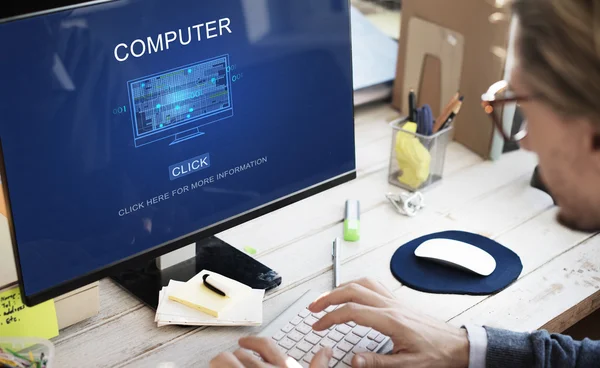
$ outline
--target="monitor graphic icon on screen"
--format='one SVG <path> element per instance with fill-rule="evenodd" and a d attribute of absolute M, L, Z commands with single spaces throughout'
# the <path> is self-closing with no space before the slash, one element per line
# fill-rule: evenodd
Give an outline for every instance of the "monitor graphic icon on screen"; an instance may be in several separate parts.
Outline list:
<path fill-rule="evenodd" d="M 203 135 L 198 128 L 233 116 L 233 105 L 232 101 L 229 56 L 225 55 L 141 78 L 127 82 L 131 108 L 134 141 L 136 148 L 165 139 L 171 139 L 171 145 Z"/>

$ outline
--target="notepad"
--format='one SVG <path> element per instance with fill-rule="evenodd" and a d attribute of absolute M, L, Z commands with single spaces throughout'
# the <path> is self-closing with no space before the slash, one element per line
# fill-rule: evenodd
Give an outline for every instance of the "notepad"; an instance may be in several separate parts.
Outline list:
<path fill-rule="evenodd" d="M 221 317 L 222 313 L 226 312 L 232 305 L 242 301 L 251 294 L 252 289 L 246 285 L 213 272 L 204 270 L 187 282 L 180 285 L 174 285 L 174 289 L 168 295 L 169 299 L 185 305 L 217 318 Z M 227 296 L 222 296 L 211 290 L 205 286 L 202 277 L 205 273 L 217 279 L 222 283 L 226 283 L 232 292 L 231 297 Z"/>
<path fill-rule="evenodd" d="M 170 299 L 168 295 L 186 283 L 172 280 L 167 287 L 163 288 L 159 295 L 159 303 L 155 317 L 155 321 L 159 327 L 170 325 L 218 326 L 258 326 L 262 324 L 264 290 L 258 289 L 251 290 L 249 294 L 226 310 L 222 312 L 218 318 L 200 311 L 196 308 L 192 308 Z"/>

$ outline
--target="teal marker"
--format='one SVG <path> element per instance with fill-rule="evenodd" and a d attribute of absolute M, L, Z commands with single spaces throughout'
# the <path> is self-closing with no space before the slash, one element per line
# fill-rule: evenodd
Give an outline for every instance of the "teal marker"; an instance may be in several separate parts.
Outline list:
<path fill-rule="evenodd" d="M 358 241 L 360 238 L 360 205 L 358 200 L 347 200 L 345 209 L 344 230 L 344 240 L 352 242 Z"/>

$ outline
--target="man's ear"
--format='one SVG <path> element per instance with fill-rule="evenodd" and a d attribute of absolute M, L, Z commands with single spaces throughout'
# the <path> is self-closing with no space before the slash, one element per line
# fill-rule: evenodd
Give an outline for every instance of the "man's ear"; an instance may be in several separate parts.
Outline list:
<path fill-rule="evenodd" d="M 596 152 L 600 153 L 600 132 L 597 132 L 597 133 L 593 135 L 592 142 L 592 149 Z"/>
<path fill-rule="evenodd" d="M 592 134 L 590 148 L 591 158 L 596 171 L 596 172 L 600 172 L 600 129 L 595 129 L 593 133 Z"/>
<path fill-rule="evenodd" d="M 584 124 L 579 125 L 582 129 L 582 133 L 588 137 L 584 139 L 584 145 L 587 155 L 590 155 L 591 164 L 593 165 L 596 172 L 600 172 L 600 128 L 598 127 L 597 120 L 588 118 L 579 121 Z"/>

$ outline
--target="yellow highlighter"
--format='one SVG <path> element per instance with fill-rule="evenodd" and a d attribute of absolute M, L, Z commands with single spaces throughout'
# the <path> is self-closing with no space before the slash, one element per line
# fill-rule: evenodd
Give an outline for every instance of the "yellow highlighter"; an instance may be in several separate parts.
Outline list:
<path fill-rule="evenodd" d="M 360 240 L 360 204 L 358 200 L 350 200 L 350 199 L 346 201 L 345 211 L 344 226 L 344 240 L 348 241 L 353 242 Z"/>

